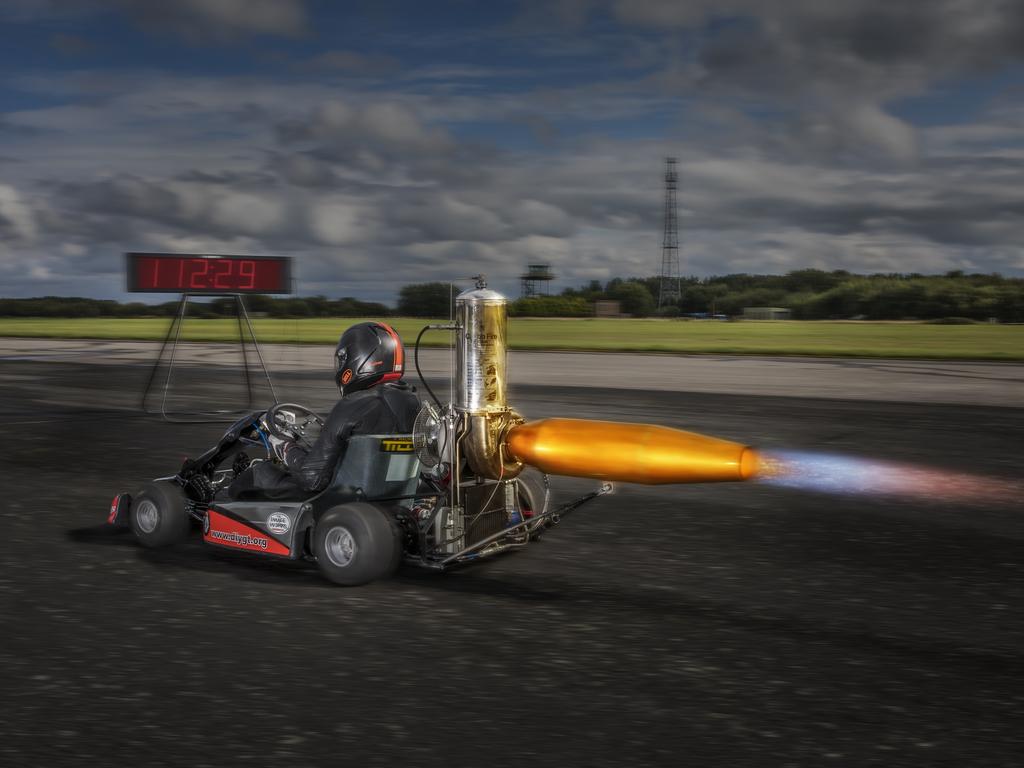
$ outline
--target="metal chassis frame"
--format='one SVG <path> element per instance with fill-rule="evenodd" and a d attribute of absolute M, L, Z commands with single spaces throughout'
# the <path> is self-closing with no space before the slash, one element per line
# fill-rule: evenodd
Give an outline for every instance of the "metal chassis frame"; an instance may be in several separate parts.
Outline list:
<path fill-rule="evenodd" d="M 603 483 L 598 489 L 559 507 L 513 525 L 451 554 L 422 553 L 418 555 L 407 555 L 402 558 L 405 562 L 429 569 L 443 571 L 455 566 L 475 561 L 513 549 L 525 547 L 529 542 L 531 537 L 541 529 L 559 523 L 562 517 L 597 497 L 611 493 L 613 489 L 612 483 Z M 440 407 L 441 417 L 450 420 L 449 427 L 454 433 L 454 438 L 448 490 L 444 493 L 423 495 L 423 499 L 432 496 L 438 499 L 432 514 L 425 521 L 416 521 L 419 544 L 422 550 L 426 540 L 426 534 L 433 526 L 437 516 L 445 505 L 439 498 L 443 495 L 449 507 L 456 510 L 462 508 L 460 484 L 462 477 L 462 457 L 461 444 L 468 431 L 468 423 L 464 415 L 451 408 L 449 402 L 449 408 Z M 421 331 L 415 342 L 414 357 L 417 373 L 429 393 L 433 395 L 420 370 L 418 359 L 420 341 L 424 333 L 429 330 L 457 331 L 460 327 L 456 323 L 426 325 Z"/>
<path fill-rule="evenodd" d="M 614 489 L 611 483 L 603 483 L 599 488 L 575 500 L 511 526 L 457 552 L 442 558 L 426 556 L 405 556 L 404 561 L 432 570 L 444 571 L 459 565 L 466 564 L 510 550 L 525 547 L 534 533 L 543 528 L 558 524 L 563 517 L 596 498 L 612 493 Z M 500 543 L 494 548 L 487 548 L 507 537 L 520 540 Z"/>
<path fill-rule="evenodd" d="M 184 293 L 181 297 L 179 307 L 167 331 L 142 394 L 140 404 L 143 411 L 150 414 L 159 414 L 165 421 L 173 423 L 211 423 L 230 418 L 253 408 L 254 393 L 245 333 L 247 331 L 275 404 L 279 401 L 271 377 L 252 325 L 242 294 L 222 294 L 234 298 L 238 328 L 238 346 L 241 353 L 247 396 L 246 407 L 236 411 L 190 412 L 176 414 L 167 411 L 167 399 L 171 386 L 177 348 L 180 340 L 182 326 L 186 318 L 187 306 L 192 294 Z M 149 410 L 148 400 L 169 345 L 170 349 L 166 375 L 163 382 L 159 411 Z"/>

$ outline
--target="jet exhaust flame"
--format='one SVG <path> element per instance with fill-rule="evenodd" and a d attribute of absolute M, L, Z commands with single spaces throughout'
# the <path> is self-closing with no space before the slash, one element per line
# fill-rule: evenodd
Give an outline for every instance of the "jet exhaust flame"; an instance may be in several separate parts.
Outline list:
<path fill-rule="evenodd" d="M 822 453 L 791 451 L 763 452 L 758 481 L 773 486 L 806 491 L 846 495 L 891 496 L 935 502 L 1010 505 L 1020 505 L 1024 500 L 1024 482 L 885 461 Z"/>

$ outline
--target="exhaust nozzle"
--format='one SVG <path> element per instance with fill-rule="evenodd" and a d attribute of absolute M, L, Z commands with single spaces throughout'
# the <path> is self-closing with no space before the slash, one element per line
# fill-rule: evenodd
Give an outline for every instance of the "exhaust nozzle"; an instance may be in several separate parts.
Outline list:
<path fill-rule="evenodd" d="M 744 445 L 704 435 L 653 425 L 559 418 L 552 418 L 513 426 L 506 433 L 505 445 L 510 456 L 550 474 L 649 484 L 721 482 L 747 480 L 757 473 L 759 461 L 756 451 Z"/>

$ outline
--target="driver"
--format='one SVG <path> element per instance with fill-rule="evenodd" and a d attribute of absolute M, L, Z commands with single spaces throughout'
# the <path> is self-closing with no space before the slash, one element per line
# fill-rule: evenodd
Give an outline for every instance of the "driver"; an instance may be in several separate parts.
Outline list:
<path fill-rule="evenodd" d="M 404 349 L 398 334 L 387 324 L 380 322 L 365 322 L 351 326 L 340 337 L 335 354 L 335 378 L 341 397 L 328 416 L 316 441 L 308 451 L 293 441 L 269 435 L 270 448 L 280 464 L 268 461 L 255 462 L 233 480 L 228 491 L 230 498 L 239 499 L 252 495 L 275 500 L 316 493 L 328 487 L 349 436 L 361 434 L 401 434 L 411 432 L 420 404 L 412 388 L 401 380 L 404 372 Z"/>

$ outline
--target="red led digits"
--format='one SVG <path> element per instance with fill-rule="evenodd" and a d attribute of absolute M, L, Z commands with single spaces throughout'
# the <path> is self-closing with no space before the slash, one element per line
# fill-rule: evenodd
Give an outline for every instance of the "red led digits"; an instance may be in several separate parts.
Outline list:
<path fill-rule="evenodd" d="M 239 262 L 239 273 L 242 279 L 238 287 L 242 290 L 252 290 L 255 286 L 256 265 L 254 261 L 246 260 Z"/>
<path fill-rule="evenodd" d="M 231 260 L 222 259 L 218 259 L 214 265 L 214 270 L 213 287 L 219 289 L 226 290 L 232 287 L 229 279 L 231 276 L 235 262 Z"/>
<path fill-rule="evenodd" d="M 282 257 L 204 256 L 183 254 L 128 253 L 128 291 L 200 294 L 216 294 L 253 292 L 285 294 L 291 292 L 290 258 Z"/>
<path fill-rule="evenodd" d="M 211 260 L 207 259 L 191 259 L 191 266 L 192 270 L 189 285 L 189 290 L 201 289 L 206 289 L 210 287 L 206 276 L 209 270 Z"/>

